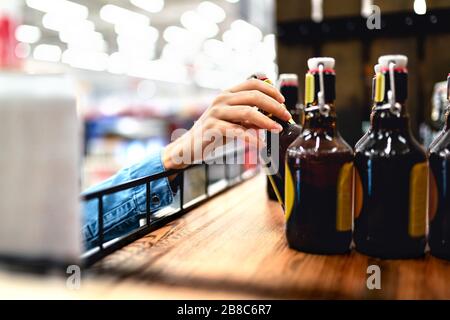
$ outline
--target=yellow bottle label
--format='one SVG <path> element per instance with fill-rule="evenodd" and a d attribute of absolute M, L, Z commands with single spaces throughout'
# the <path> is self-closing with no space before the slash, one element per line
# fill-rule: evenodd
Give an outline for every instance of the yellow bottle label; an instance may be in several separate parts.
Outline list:
<path fill-rule="evenodd" d="M 377 73 L 376 77 L 375 88 L 375 102 L 381 102 L 384 100 L 385 90 L 385 76 L 381 73 Z"/>
<path fill-rule="evenodd" d="M 314 76 L 311 74 L 307 73 L 305 76 L 305 105 L 314 101 L 314 94 L 315 90 L 314 83 Z"/>
<path fill-rule="evenodd" d="M 361 212 L 363 204 L 363 189 L 361 180 L 360 175 L 357 169 L 354 166 L 354 219 L 358 218 Z"/>
<path fill-rule="evenodd" d="M 337 200 L 336 223 L 336 231 L 347 231 L 351 230 L 352 226 L 352 215 L 353 193 L 353 162 L 349 162 L 344 164 L 341 168 L 338 176 L 337 187 Z"/>
<path fill-rule="evenodd" d="M 265 172 L 266 171 L 267 176 L 269 179 L 271 185 L 276 195 L 278 201 L 283 207 L 283 200 L 279 190 L 274 180 L 273 179 L 272 174 L 271 176 L 266 168 Z"/>
<path fill-rule="evenodd" d="M 438 190 L 435 178 L 433 173 L 430 169 L 429 172 L 429 198 L 428 213 L 429 221 L 431 222 L 434 218 L 437 210 L 438 204 Z"/>
<path fill-rule="evenodd" d="M 428 179 L 428 165 L 426 161 L 413 166 L 410 176 L 409 205 L 409 225 L 408 232 L 411 237 L 420 237 L 425 235 L 426 231 L 426 225 L 427 201 L 428 193 L 427 195 Z"/>
<path fill-rule="evenodd" d="M 286 161 L 285 168 L 285 217 L 286 221 L 288 220 L 291 214 L 293 208 L 295 196 L 295 191 L 294 184 L 291 172 L 287 163 Z"/>

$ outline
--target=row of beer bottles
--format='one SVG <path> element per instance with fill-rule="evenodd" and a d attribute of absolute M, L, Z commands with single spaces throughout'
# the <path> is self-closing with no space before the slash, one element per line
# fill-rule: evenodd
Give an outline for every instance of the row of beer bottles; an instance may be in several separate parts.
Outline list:
<path fill-rule="evenodd" d="M 298 135 L 286 151 L 286 167 L 278 177 L 286 182 L 283 188 L 287 239 L 290 247 L 306 252 L 330 254 L 347 252 L 353 238 L 357 250 L 368 255 L 384 258 L 411 258 L 423 255 L 426 243 L 427 211 L 430 216 L 429 240 L 432 253 L 438 257 L 450 258 L 450 211 L 447 184 L 449 177 L 445 155 L 449 154 L 450 139 L 446 133 L 450 130 L 448 124 L 430 148 L 430 164 L 432 169 L 429 175 L 426 153 L 412 135 L 405 103 L 407 96 L 407 57 L 398 55 L 381 56 L 374 80 L 373 104 L 370 128 L 357 144 L 354 152 L 342 138 L 336 128 L 334 58 L 313 58 L 308 61 L 309 70 L 305 79 L 304 130 L 291 126 L 282 131 L 293 132 Z"/>

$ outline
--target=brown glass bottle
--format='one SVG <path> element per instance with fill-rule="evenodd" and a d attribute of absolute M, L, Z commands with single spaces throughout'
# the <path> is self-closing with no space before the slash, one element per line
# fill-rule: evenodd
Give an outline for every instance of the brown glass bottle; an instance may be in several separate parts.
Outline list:
<path fill-rule="evenodd" d="M 354 239 L 357 251 L 374 257 L 398 259 L 420 257 L 424 252 L 425 245 L 427 190 L 427 182 L 428 170 L 425 151 L 413 137 L 410 129 L 407 111 L 405 104 L 407 97 L 407 56 L 383 56 L 378 60 L 381 66 L 380 85 L 377 89 L 376 100 L 382 103 L 375 108 L 371 117 L 371 125 L 369 137 L 355 149 L 355 222 Z"/>
<path fill-rule="evenodd" d="M 284 186 L 285 170 L 284 166 L 286 150 L 291 143 L 298 137 L 301 132 L 301 128 L 291 119 L 288 121 L 282 120 L 270 114 L 263 112 L 265 114 L 273 120 L 280 124 L 282 128 L 281 132 L 277 134 L 267 131 L 266 132 L 266 149 L 261 152 L 261 156 L 265 161 L 266 173 L 270 184 L 275 194 L 276 198 L 283 207 L 284 209 Z M 258 73 L 251 76 L 250 78 L 258 79 L 265 82 L 269 85 L 273 85 L 264 73 Z"/>
<path fill-rule="evenodd" d="M 334 104 L 335 96 L 335 84 L 334 59 L 330 58 L 313 58 L 308 61 L 309 71 L 306 76 L 305 97 L 305 120 L 302 134 L 289 146 L 286 157 L 286 194 L 285 198 L 286 214 L 286 236 L 290 247 L 305 252 L 324 254 L 336 254 L 348 252 L 351 241 L 352 215 L 352 170 L 353 151 L 341 137 L 336 127 L 336 116 Z M 323 78 L 323 87 L 320 85 Z"/>
<path fill-rule="evenodd" d="M 447 80 L 447 98 L 448 102 L 445 120 L 444 128 L 432 144 L 429 151 L 429 161 L 431 172 L 430 176 L 429 223 L 429 244 L 431 254 L 437 257 L 450 260 L 450 108 L 450 73 Z"/>
<path fill-rule="evenodd" d="M 281 74 L 278 81 L 280 93 L 285 97 L 285 105 L 287 109 L 291 114 L 294 121 L 299 127 L 294 126 L 290 129 L 289 127 L 280 134 L 268 132 L 267 131 L 266 140 L 270 146 L 271 142 L 271 138 L 278 139 L 280 146 L 278 156 L 279 175 L 273 175 L 267 178 L 267 191 L 269 199 L 274 200 L 278 200 L 276 192 L 270 181 L 271 178 L 277 186 L 279 195 L 281 199 L 284 199 L 284 170 L 285 156 L 287 148 L 301 132 L 300 117 L 300 110 L 298 102 L 299 91 L 298 88 L 298 78 L 296 74 Z"/>

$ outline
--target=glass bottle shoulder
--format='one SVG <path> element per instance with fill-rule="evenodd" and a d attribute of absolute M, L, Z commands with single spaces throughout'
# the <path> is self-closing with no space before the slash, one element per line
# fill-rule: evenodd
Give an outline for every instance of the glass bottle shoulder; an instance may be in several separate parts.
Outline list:
<path fill-rule="evenodd" d="M 304 129 L 301 135 L 289 146 L 288 150 L 288 154 L 293 155 L 315 155 L 319 156 L 323 154 L 331 154 L 335 153 L 338 154 L 347 153 L 353 155 L 353 150 L 341 136 L 336 132 L 331 135 L 325 131 Z"/>
<path fill-rule="evenodd" d="M 378 131 L 369 131 L 367 136 L 355 147 L 355 154 L 358 155 L 388 157 L 413 153 L 420 155 L 424 158 L 426 157 L 425 150 L 413 136 L 409 131 L 391 130 L 380 130 Z"/>

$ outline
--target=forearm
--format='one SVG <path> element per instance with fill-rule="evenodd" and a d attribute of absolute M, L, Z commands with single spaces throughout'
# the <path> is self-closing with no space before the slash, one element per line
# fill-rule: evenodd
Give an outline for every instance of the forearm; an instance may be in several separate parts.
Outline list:
<path fill-rule="evenodd" d="M 139 220 L 145 216 L 146 212 L 146 185 L 136 187 L 112 194 L 103 197 L 104 240 L 107 241 L 130 232 L 139 227 Z M 160 150 L 150 155 L 145 159 L 139 163 L 121 170 L 112 177 L 101 183 L 85 191 L 85 193 L 91 192 L 107 188 L 135 179 L 155 174 L 166 170 L 162 160 L 164 150 Z M 98 231 L 98 200 L 91 200 L 84 204 L 84 212 L 83 235 L 87 248 L 89 249 L 95 246 L 99 236 Z M 161 208 L 165 207 L 173 202 L 173 191 L 167 178 L 161 178 L 150 183 L 150 211 L 154 212 Z"/>

